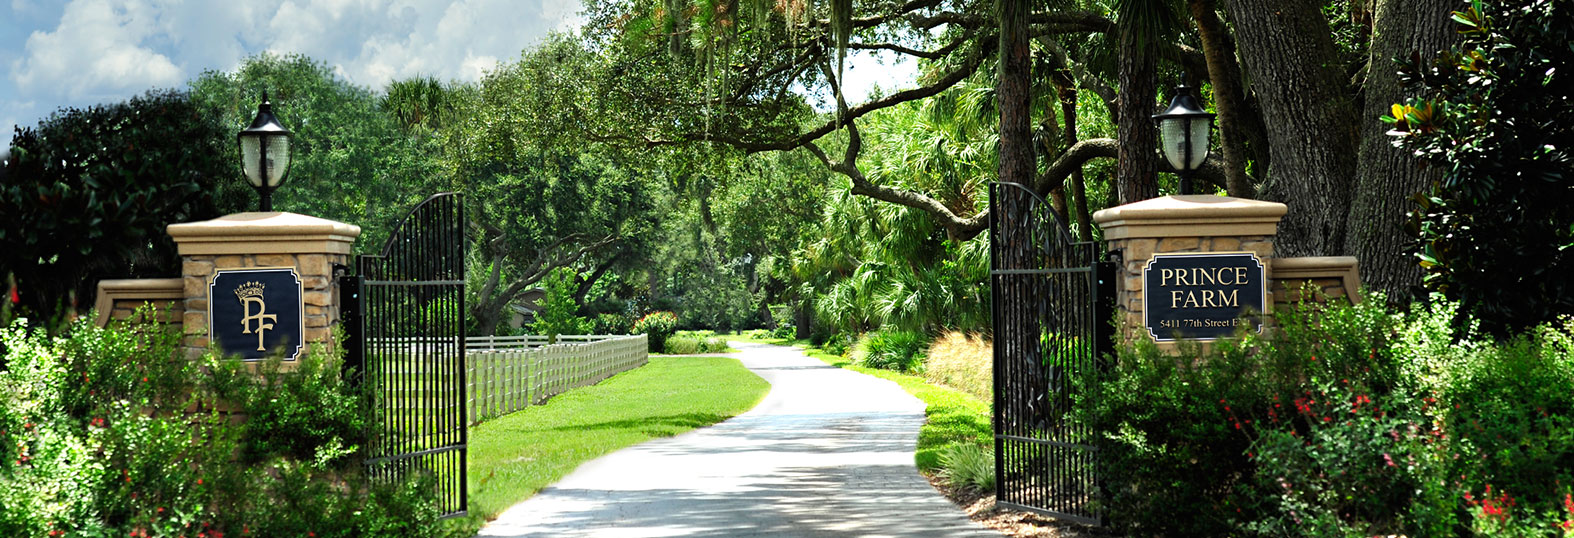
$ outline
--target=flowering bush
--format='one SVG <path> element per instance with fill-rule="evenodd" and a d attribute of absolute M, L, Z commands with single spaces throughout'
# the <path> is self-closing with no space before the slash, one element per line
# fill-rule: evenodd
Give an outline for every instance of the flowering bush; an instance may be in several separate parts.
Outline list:
<path fill-rule="evenodd" d="M 1150 344 L 1122 349 L 1117 366 L 1107 376 L 1083 378 L 1089 420 L 1106 433 L 1101 441 L 1109 514 L 1116 525 L 1140 534 L 1191 535 L 1361 536 L 1400 534 L 1415 536 L 1541 536 L 1574 533 L 1574 355 L 1574 322 L 1548 327 L 1502 342 L 1452 330 L 1456 306 L 1436 298 L 1431 307 L 1392 313 L 1375 299 L 1358 306 L 1293 307 L 1274 316 L 1278 331 L 1215 343 L 1209 350 L 1183 346 L 1178 354 L 1164 354 Z"/>
<path fill-rule="evenodd" d="M 367 485 L 353 452 L 365 443 L 363 397 L 337 380 L 340 364 L 334 356 L 307 355 L 290 374 L 280 372 L 275 361 L 260 381 L 241 370 L 238 363 L 207 358 L 200 362 L 185 360 L 178 333 L 155 324 L 99 329 L 81 321 L 71 326 L 66 337 L 52 338 L 20 321 L 0 330 L 0 349 L 5 349 L 6 369 L 0 372 L 0 462 L 0 536 L 429 536 L 439 532 L 429 477 L 398 484 Z M 241 422 L 225 410 L 242 413 L 249 418 Z"/>
<path fill-rule="evenodd" d="M 632 328 L 632 334 L 648 334 L 649 352 L 664 352 L 666 339 L 675 331 L 677 324 L 677 318 L 675 314 L 669 311 L 659 311 L 649 313 L 635 322 Z"/>

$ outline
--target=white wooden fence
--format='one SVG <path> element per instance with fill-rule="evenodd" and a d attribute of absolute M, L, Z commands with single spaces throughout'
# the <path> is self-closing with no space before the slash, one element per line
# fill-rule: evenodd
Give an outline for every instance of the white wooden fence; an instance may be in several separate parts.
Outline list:
<path fill-rule="evenodd" d="M 573 388 L 593 385 L 615 374 L 641 366 L 648 362 L 647 336 L 640 335 L 560 335 L 557 344 L 548 344 L 545 336 L 487 337 L 470 337 L 466 339 L 468 402 L 471 421 L 475 423 L 521 410 L 528 406 L 544 403 L 548 399 Z"/>

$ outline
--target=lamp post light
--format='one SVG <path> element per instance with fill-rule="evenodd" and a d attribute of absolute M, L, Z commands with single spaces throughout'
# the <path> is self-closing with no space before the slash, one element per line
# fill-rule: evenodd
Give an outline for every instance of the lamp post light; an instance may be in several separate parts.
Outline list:
<path fill-rule="evenodd" d="M 1188 87 L 1183 82 L 1177 89 L 1169 107 L 1161 113 L 1153 116 L 1159 127 L 1162 153 L 1180 177 L 1179 188 L 1180 194 L 1192 194 L 1191 173 L 1200 167 L 1209 154 L 1209 138 L 1214 114 L 1206 112 L 1191 95 Z"/>
<path fill-rule="evenodd" d="M 271 212 L 271 192 L 283 183 L 290 161 L 289 147 L 291 133 L 282 126 L 274 115 L 265 91 L 257 113 L 250 126 L 237 134 L 244 174 L 251 185 L 260 193 L 260 211 Z"/>

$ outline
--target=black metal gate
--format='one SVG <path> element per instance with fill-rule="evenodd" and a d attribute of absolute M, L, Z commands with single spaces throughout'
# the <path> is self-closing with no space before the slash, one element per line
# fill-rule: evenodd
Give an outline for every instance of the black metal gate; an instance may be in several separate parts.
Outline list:
<path fill-rule="evenodd" d="M 464 337 L 465 222 L 461 194 L 443 193 L 429 197 L 414 208 L 395 229 L 379 255 L 359 255 L 356 275 L 341 276 L 341 314 L 345 322 L 347 365 L 362 373 L 372 401 L 372 437 L 366 462 L 368 473 L 375 480 L 400 480 L 414 473 L 430 473 L 436 480 L 437 504 L 444 517 L 464 515 L 467 505 L 466 480 L 467 436 Z"/>
<path fill-rule="evenodd" d="M 1098 373 L 1102 358 L 1113 351 L 1113 308 L 1115 263 L 1099 261 L 1100 245 L 1095 242 L 1074 242 L 1049 203 L 1024 186 L 997 181 L 991 185 L 991 279 L 994 337 L 994 416 L 997 504 L 1097 526 L 1103 522 L 1093 429 L 1075 416 L 1077 378 Z"/>

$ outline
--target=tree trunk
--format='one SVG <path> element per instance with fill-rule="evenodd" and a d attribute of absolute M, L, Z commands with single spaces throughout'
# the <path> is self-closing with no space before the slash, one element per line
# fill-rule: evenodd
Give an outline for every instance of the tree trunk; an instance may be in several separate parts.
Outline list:
<path fill-rule="evenodd" d="M 1067 197 L 1065 193 L 1064 185 L 1052 189 L 1049 193 L 1048 200 L 1056 216 L 1069 231 L 1072 222 L 1068 210 Z"/>
<path fill-rule="evenodd" d="M 503 306 L 497 306 L 493 300 L 479 300 L 470 310 L 471 317 L 475 320 L 477 335 L 495 335 L 501 320 Z"/>
<path fill-rule="evenodd" d="M 1154 56 L 1144 49 L 1131 24 L 1122 24 L 1119 37 L 1118 100 L 1119 115 L 1117 128 L 1118 148 L 1117 188 L 1120 204 L 1127 204 L 1157 197 L 1157 149 L 1156 130 L 1151 117 L 1156 111 L 1156 72 Z"/>
<path fill-rule="evenodd" d="M 1226 0 L 1248 73 L 1259 99 L 1265 123 L 1274 127 L 1268 133 L 1269 151 L 1273 164 L 1259 197 L 1284 203 L 1290 208 L 1278 227 L 1276 256 L 1324 256 L 1342 253 L 1350 198 L 1350 179 L 1356 171 L 1357 132 L 1353 104 L 1347 93 L 1329 26 L 1320 9 L 1321 2 L 1310 0 L 1285 0 L 1266 3 L 1260 0 Z"/>
<path fill-rule="evenodd" d="M 1235 63 L 1235 48 L 1226 28 L 1215 12 L 1215 0 L 1190 0 L 1188 4 L 1193 17 L 1197 24 L 1215 100 L 1227 189 L 1230 196 L 1249 199 L 1255 197 L 1255 188 L 1246 173 L 1245 128 L 1241 119 L 1245 107 L 1239 66 Z"/>
<path fill-rule="evenodd" d="M 1000 27 L 998 59 L 999 65 L 996 92 L 1000 117 L 999 138 L 999 181 L 1016 183 L 1030 188 L 1037 183 L 1034 144 L 1031 133 L 1031 60 L 1027 22 L 1032 9 L 1032 0 L 996 0 L 996 13 Z M 996 346 L 1017 350 L 1037 350 L 1041 331 L 1036 319 L 1029 317 L 1017 318 L 1009 317 L 995 328 Z M 991 217 L 994 221 L 992 228 L 1020 230 L 1029 228 L 1024 221 L 1035 217 L 1034 213 L 1020 210 L 1027 204 L 1013 204 L 992 198 Z M 1031 407 L 1044 398 L 1036 384 L 1008 382 L 996 387 L 1003 401 L 1026 402 Z M 1026 257 L 1027 241 L 1003 231 L 1000 236 L 990 238 L 1001 256 L 1011 260 Z M 1017 279 L 1005 279 L 999 284 L 1006 297 L 1031 297 L 1024 281 Z M 1026 361 L 1024 374 L 1027 379 L 1043 379 L 1038 361 Z M 1025 195 L 1013 188 L 996 191 L 1003 197 L 1020 198 Z M 1003 211 L 998 208 L 1016 205 L 1013 211 Z"/>
<path fill-rule="evenodd" d="M 1030 100 L 1031 96 L 1030 56 L 1027 21 L 1032 8 L 1029 0 L 996 0 L 1000 25 L 997 97 L 1000 116 L 998 173 L 1000 181 L 1032 186 L 1036 170 L 1034 147 L 1031 132 Z"/>
<path fill-rule="evenodd" d="M 586 298 L 590 290 L 597 281 L 621 259 L 628 253 L 624 250 L 620 250 L 613 256 L 595 268 L 588 277 L 579 283 L 574 294 L 574 301 L 579 308 L 581 313 L 585 313 L 584 310 L 586 306 Z"/>
<path fill-rule="evenodd" d="M 1091 219 L 1085 193 L 1085 179 L 1080 166 L 1070 175 L 1070 185 L 1068 191 L 1072 199 L 1076 217 L 1075 234 L 1079 241 L 1091 241 Z M 1075 86 L 1067 76 L 1067 83 L 1057 88 L 1061 102 L 1062 114 L 1065 119 L 1065 147 L 1069 148 L 1075 145 L 1078 140 L 1076 117 L 1077 109 L 1077 92 Z"/>
<path fill-rule="evenodd" d="M 1349 234 L 1345 251 L 1359 260 L 1362 283 L 1369 289 L 1383 292 L 1392 303 L 1407 303 L 1419 293 L 1423 273 L 1409 243 L 1412 239 L 1403 227 L 1413 206 L 1412 196 L 1441 178 L 1441 168 L 1419 168 L 1417 160 L 1406 151 L 1392 146 L 1390 137 L 1384 134 L 1388 127 L 1377 118 L 1388 113 L 1389 106 L 1414 95 L 1401 86 L 1393 59 L 1419 53 L 1425 62 L 1458 41 L 1450 20 L 1453 3 L 1440 0 L 1381 0 L 1376 5 L 1364 105 L 1359 121 L 1362 137 L 1348 223 Z"/>

